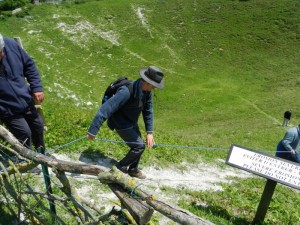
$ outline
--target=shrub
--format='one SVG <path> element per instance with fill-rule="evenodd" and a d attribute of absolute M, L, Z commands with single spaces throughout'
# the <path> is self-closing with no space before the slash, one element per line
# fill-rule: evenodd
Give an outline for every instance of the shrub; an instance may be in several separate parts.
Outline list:
<path fill-rule="evenodd" d="M 6 20 L 7 18 L 12 16 L 12 13 L 9 11 L 4 11 L 0 12 L 0 20 Z"/>
<path fill-rule="evenodd" d="M 13 10 L 17 8 L 22 7 L 31 1 L 29 0 L 5 0 L 2 2 L 0 2 L 0 10 L 2 11 L 9 10 Z"/>

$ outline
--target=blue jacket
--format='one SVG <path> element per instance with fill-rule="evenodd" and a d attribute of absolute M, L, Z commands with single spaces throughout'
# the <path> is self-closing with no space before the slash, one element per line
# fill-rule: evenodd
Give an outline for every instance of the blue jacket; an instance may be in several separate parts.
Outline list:
<path fill-rule="evenodd" d="M 25 112 L 28 108 L 34 106 L 34 101 L 31 93 L 38 92 L 42 92 L 43 90 L 39 74 L 34 62 L 30 56 L 18 45 L 16 41 L 12 39 L 4 38 L 5 47 L 4 48 L 4 56 L 1 61 L 3 67 L 4 75 L 0 76 L 0 118 L 8 117 Z"/>
<path fill-rule="evenodd" d="M 298 126 L 296 127 L 290 128 L 286 133 L 283 139 L 279 142 L 277 147 L 277 151 L 281 152 L 282 151 L 287 151 L 289 152 L 293 150 L 297 151 L 299 149 L 300 139 L 300 131 Z"/>
<path fill-rule="evenodd" d="M 283 139 L 278 143 L 277 147 L 276 156 L 279 157 L 292 161 L 299 163 L 300 163 L 300 156 L 298 152 L 300 141 L 300 133 L 299 126 L 293 128 L 291 128 L 287 131 Z M 290 153 L 293 149 L 294 150 L 296 151 L 294 155 Z"/>
<path fill-rule="evenodd" d="M 109 99 L 101 106 L 93 120 L 87 132 L 95 136 L 97 134 L 102 124 L 108 119 L 108 125 L 111 130 L 115 129 L 117 130 L 130 128 L 137 125 L 139 116 L 142 113 L 146 131 L 149 133 L 153 133 L 153 119 L 152 96 L 152 92 L 143 92 L 141 88 L 142 83 L 141 78 L 133 82 L 133 91 L 131 95 L 129 89 L 129 88 L 125 86 L 120 87 L 117 91 L 115 95 Z"/>

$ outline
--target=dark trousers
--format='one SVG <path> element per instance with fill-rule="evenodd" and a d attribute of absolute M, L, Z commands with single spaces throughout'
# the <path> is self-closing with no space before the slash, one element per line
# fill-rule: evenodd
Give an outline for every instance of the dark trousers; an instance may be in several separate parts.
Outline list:
<path fill-rule="evenodd" d="M 11 117 L 3 118 L 1 119 L 10 132 L 26 147 L 31 149 L 32 145 L 33 144 L 35 148 L 43 147 L 43 149 L 45 149 L 44 138 L 44 132 L 43 121 L 41 117 L 38 113 L 35 108 L 33 108 L 21 114 L 15 115 Z"/>
<path fill-rule="evenodd" d="M 116 130 L 119 135 L 127 144 L 130 148 L 130 150 L 122 160 L 118 163 L 118 167 L 128 167 L 128 171 L 134 171 L 138 169 L 138 165 L 140 161 L 142 155 L 145 149 L 145 145 L 141 137 L 141 134 L 139 129 L 138 126 L 134 126 L 136 127 L 128 128 L 129 129 Z"/>
<path fill-rule="evenodd" d="M 296 151 L 295 155 L 294 155 L 289 152 L 276 152 L 276 156 L 281 158 L 289 160 L 295 162 L 300 163 L 300 156 Z"/>

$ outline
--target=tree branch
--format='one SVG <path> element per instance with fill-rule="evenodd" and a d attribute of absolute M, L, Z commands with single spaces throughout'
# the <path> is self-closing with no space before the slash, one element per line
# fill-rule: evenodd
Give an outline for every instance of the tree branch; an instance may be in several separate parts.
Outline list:
<path fill-rule="evenodd" d="M 176 208 L 163 202 L 158 200 L 152 195 L 144 191 L 140 190 L 140 186 L 137 186 L 137 181 L 127 175 L 122 173 L 114 166 L 110 171 L 102 173 L 98 175 L 99 180 L 103 183 L 117 183 L 125 189 L 130 191 L 134 190 L 136 196 L 141 199 L 144 199 L 148 205 L 153 207 L 157 211 L 174 221 L 180 224 L 193 225 L 211 225 L 214 224 L 210 222 L 194 215 L 185 210 L 181 209 L 178 207 Z"/>
<path fill-rule="evenodd" d="M 38 153 L 27 148 L 20 144 L 18 140 L 6 129 L 2 126 L 0 124 L 0 136 L 4 137 L 5 139 L 13 148 L 16 151 L 22 156 L 36 163 L 45 165 L 48 167 L 55 168 L 58 170 L 72 173 L 83 174 L 93 175 L 97 176 L 97 175 L 105 170 L 104 168 L 100 166 L 90 165 L 82 163 L 77 163 L 60 160 L 52 156 L 51 157 Z"/>

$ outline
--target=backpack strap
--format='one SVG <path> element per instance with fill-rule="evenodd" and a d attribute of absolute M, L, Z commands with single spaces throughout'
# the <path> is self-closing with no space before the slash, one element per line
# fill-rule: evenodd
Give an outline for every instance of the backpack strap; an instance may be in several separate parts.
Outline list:
<path fill-rule="evenodd" d="M 134 90 L 133 86 L 133 82 L 129 82 L 131 83 L 126 84 L 126 87 L 129 89 L 130 95 L 131 98 L 133 95 L 133 91 L 134 93 L 133 88 Z"/>

